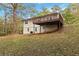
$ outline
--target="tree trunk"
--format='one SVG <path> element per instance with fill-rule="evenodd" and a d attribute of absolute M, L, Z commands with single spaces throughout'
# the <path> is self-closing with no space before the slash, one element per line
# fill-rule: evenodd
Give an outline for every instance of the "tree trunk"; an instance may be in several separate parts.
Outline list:
<path fill-rule="evenodd" d="M 7 32 L 7 13 L 5 9 L 4 11 L 5 15 L 4 18 L 5 16 L 4 25 L 4 32 L 8 33 Z"/>
<path fill-rule="evenodd" d="M 13 9 L 13 33 L 16 33 L 16 9 Z"/>
<path fill-rule="evenodd" d="M 16 18 L 17 14 L 16 16 L 17 5 L 19 4 L 15 3 L 11 3 L 13 10 L 13 33 L 16 33 L 17 31 L 16 25 L 17 27 L 16 22 Z"/>

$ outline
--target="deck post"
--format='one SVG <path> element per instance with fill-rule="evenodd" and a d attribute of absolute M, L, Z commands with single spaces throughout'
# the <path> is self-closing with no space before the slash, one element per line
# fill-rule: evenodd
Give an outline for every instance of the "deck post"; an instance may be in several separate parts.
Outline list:
<path fill-rule="evenodd" d="M 59 31 L 61 24 L 60 26 L 60 21 L 58 21 L 58 29 Z"/>

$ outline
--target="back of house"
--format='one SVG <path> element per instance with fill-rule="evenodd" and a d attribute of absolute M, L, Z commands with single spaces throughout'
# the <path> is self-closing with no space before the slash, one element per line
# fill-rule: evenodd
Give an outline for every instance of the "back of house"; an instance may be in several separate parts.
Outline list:
<path fill-rule="evenodd" d="M 63 27 L 63 18 L 61 14 L 59 13 L 50 13 L 52 14 L 48 14 L 43 16 L 30 18 L 26 20 L 24 20 L 23 33 L 24 34 L 30 34 L 41 33 L 45 33 L 52 32 L 58 30 Z"/>

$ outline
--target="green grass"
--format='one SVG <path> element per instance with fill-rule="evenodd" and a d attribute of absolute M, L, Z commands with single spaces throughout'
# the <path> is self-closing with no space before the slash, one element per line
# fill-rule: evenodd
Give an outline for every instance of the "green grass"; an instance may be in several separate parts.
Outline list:
<path fill-rule="evenodd" d="M 61 30 L 60 31 L 48 34 L 33 35 L 12 35 L 1 37 L 0 38 L 0 55 L 7 55 L 5 56 L 9 55 L 13 55 L 11 56 L 18 55 L 24 56 L 22 55 L 26 56 L 24 55 L 31 55 L 29 56 L 34 55 L 37 56 L 35 55 L 41 56 L 39 55 L 44 56 L 42 55 L 48 56 L 46 55 L 51 56 L 56 56 L 56 55 L 60 56 L 67 55 L 65 56 L 70 55 L 68 56 L 73 55 L 78 55 L 79 57 L 79 25 L 73 25 L 75 26 L 71 25 L 73 26 L 63 26 L 65 27 Z"/>

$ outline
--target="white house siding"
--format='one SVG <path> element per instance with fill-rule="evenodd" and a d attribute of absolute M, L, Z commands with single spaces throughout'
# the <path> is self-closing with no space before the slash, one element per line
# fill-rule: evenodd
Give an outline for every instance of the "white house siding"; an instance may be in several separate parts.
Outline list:
<path fill-rule="evenodd" d="M 24 21 L 23 32 L 23 34 L 29 34 L 29 32 L 27 30 L 28 26 L 29 27 L 27 23 L 26 25 Z"/>
<path fill-rule="evenodd" d="M 40 25 L 38 25 L 34 24 L 34 33 L 40 33 Z M 37 31 L 35 31 L 35 28 L 37 28 Z"/>
<path fill-rule="evenodd" d="M 31 21 L 28 21 L 28 25 L 27 23 L 26 25 L 24 21 L 23 33 L 24 34 L 30 34 L 32 30 L 33 33 L 40 33 L 40 25 L 33 24 Z M 38 31 L 35 31 L 35 27 L 36 29 Z M 28 30 L 29 27 L 29 32 Z"/>

